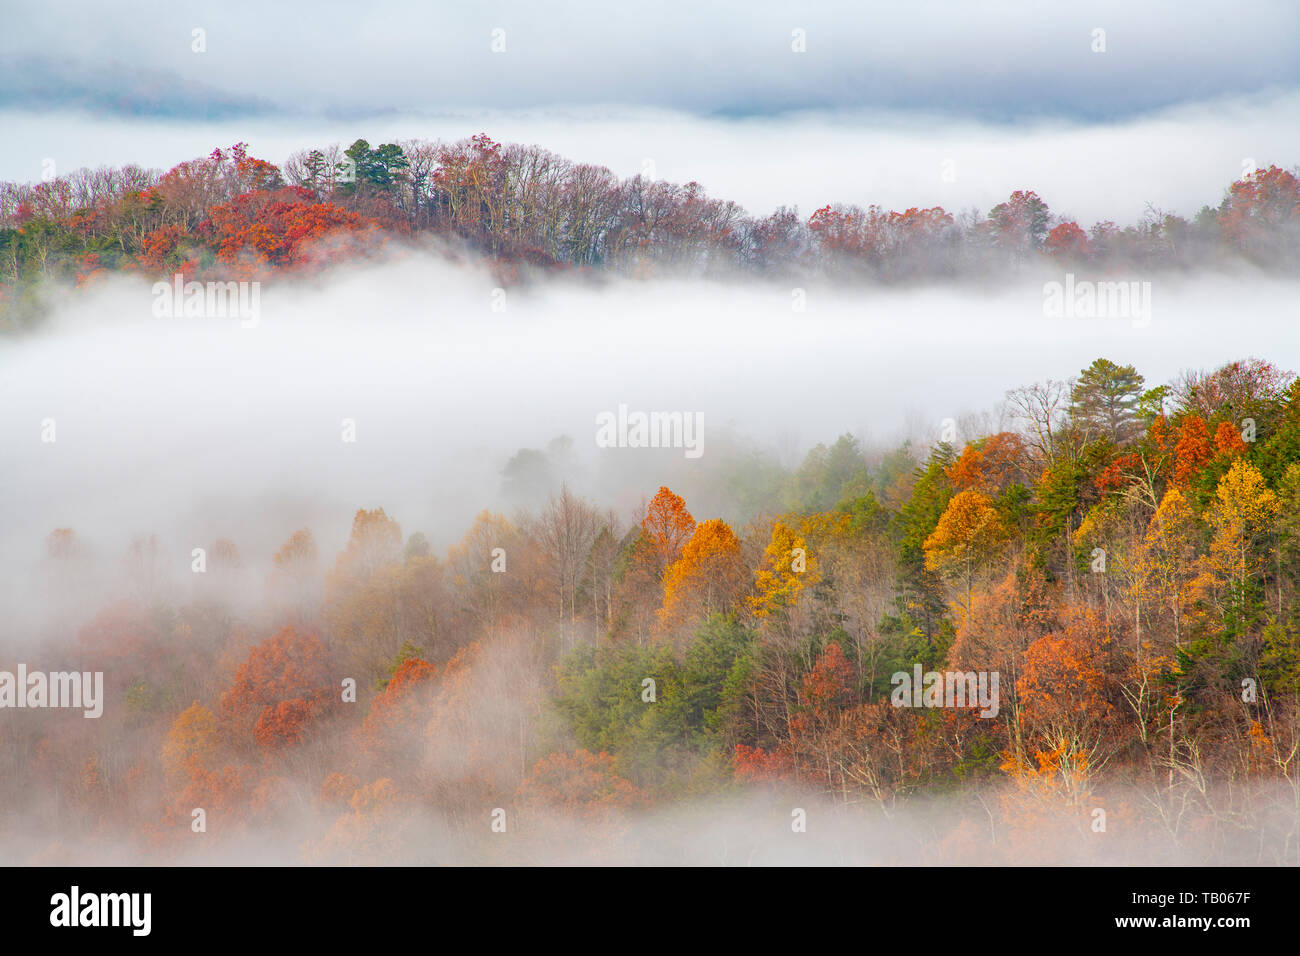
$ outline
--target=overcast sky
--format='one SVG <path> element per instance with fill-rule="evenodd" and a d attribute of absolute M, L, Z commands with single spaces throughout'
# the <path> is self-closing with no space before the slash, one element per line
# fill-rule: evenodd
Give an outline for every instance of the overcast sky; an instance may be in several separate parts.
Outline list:
<path fill-rule="evenodd" d="M 114 112 L 187 118 L 238 114 L 252 110 L 372 112 L 387 109 L 506 108 L 602 103 L 663 107 L 705 113 L 764 114 L 786 109 L 883 107 L 1005 119 L 1041 114 L 1079 119 L 1112 119 L 1177 103 L 1296 86 L 1300 76 L 1300 6 L 1287 0 L 1238 0 L 1214 3 L 1162 0 L 1075 3 L 911 1 L 905 4 L 833 0 L 807 2 L 662 0 L 633 4 L 570 0 L 476 0 L 271 3 L 236 0 L 217 2 L 58 0 L 9 6 L 0 42 L 5 106 L 89 105 Z M 792 52 L 792 30 L 805 30 L 806 53 Z M 193 30 L 203 29 L 206 52 L 193 52 Z M 492 52 L 493 30 L 504 30 L 504 52 Z M 1096 28 L 1105 30 L 1105 53 L 1093 52 Z"/>
<path fill-rule="evenodd" d="M 35 181 L 53 162 L 56 171 L 133 162 L 160 169 L 240 140 L 276 164 L 298 149 L 366 138 L 373 143 L 406 137 L 454 139 L 485 131 L 498 140 L 534 142 L 577 160 L 607 165 L 622 177 L 644 172 L 677 182 L 693 181 L 761 216 L 784 204 L 805 213 L 830 202 L 986 210 L 1015 189 L 1035 188 L 1056 212 L 1085 221 L 1135 222 L 1149 205 L 1188 216 L 1221 200 L 1224 188 L 1253 164 L 1292 167 L 1300 160 L 1300 4 L 1259 0 L 1234 3 L 979 3 L 746 2 L 622 4 L 537 0 L 279 4 L 128 1 L 112 4 L 59 0 L 10 7 L 0 39 L 0 180 Z M 504 30 L 504 52 L 493 53 L 493 30 Z M 793 52 L 795 30 L 803 31 L 806 53 Z"/>

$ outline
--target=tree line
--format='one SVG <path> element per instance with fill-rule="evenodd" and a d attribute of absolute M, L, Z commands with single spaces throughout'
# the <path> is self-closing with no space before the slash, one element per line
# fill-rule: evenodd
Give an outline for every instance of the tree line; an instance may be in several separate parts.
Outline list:
<path fill-rule="evenodd" d="M 807 216 L 785 206 L 766 216 L 752 216 L 734 202 L 708 196 L 700 183 L 677 184 L 640 175 L 622 179 L 604 167 L 572 161 L 535 145 L 501 144 L 482 134 L 455 142 L 409 140 L 372 147 L 367 141 L 296 152 L 280 167 L 250 156 L 242 143 L 162 172 L 136 167 L 82 169 L 38 183 L 0 183 L 0 303 L 14 326 L 39 314 L 37 289 L 48 279 L 83 284 L 108 270 L 218 280 L 320 269 L 334 262 L 377 255 L 389 244 L 435 239 L 444 255 L 485 260 L 507 282 L 530 270 L 611 271 L 624 275 L 753 276 L 899 282 L 1008 275 L 1036 264 L 1109 273 L 1205 268 L 1240 260 L 1268 269 L 1292 270 L 1300 244 L 1300 178 L 1275 165 L 1248 173 L 1228 186 L 1218 206 L 1207 205 L 1190 218 L 1149 206 L 1138 222 L 1122 227 L 1106 220 L 1087 227 L 1053 212 L 1033 190 L 1018 190 L 986 213 L 915 207 L 900 211 L 830 202 Z"/>

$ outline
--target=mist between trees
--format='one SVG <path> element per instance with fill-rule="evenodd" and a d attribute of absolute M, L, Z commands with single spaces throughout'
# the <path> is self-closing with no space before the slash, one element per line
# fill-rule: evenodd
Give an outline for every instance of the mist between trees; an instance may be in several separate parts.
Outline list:
<path fill-rule="evenodd" d="M 516 454 L 498 477 L 515 511 L 485 511 L 445 550 L 374 503 L 356 510 L 342 549 L 326 548 L 303 526 L 264 556 L 225 534 L 180 550 L 157 536 L 138 536 L 119 561 L 67 526 L 49 532 L 18 641 L 7 642 L 0 667 L 104 672 L 103 717 L 49 710 L 0 710 L 0 831 L 7 861 L 543 863 L 547 862 L 1136 862 L 1297 863 L 1300 837 L 1300 385 L 1291 373 L 1250 358 L 1153 386 L 1132 366 L 1098 358 L 1072 379 L 1012 388 L 994 429 L 969 420 L 891 449 L 844 436 L 793 465 L 722 446 L 723 465 L 690 499 L 641 476 L 637 503 L 596 501 L 565 484 L 572 442 Z M 973 707 L 894 707 L 892 674 L 921 670 L 999 673 L 1001 702 L 992 720 Z M 637 459 L 624 485 L 656 459 Z"/>

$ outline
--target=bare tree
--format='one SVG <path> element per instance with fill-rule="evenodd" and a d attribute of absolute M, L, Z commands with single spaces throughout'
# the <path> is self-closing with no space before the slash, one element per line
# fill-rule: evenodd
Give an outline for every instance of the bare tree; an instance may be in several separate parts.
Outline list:
<path fill-rule="evenodd" d="M 1007 402 L 1012 416 L 1021 426 L 1030 447 L 1034 449 L 1041 461 L 1050 462 L 1056 458 L 1060 436 L 1066 424 L 1071 388 L 1069 381 L 1049 380 L 1007 392 Z"/>
<path fill-rule="evenodd" d="M 552 495 L 547 506 L 533 524 L 533 533 L 546 559 L 546 575 L 556 600 L 558 619 L 571 628 L 577 620 L 576 601 L 579 585 L 584 575 L 589 554 L 602 525 L 601 516 L 596 508 L 573 494 L 565 483 L 557 495 Z"/>

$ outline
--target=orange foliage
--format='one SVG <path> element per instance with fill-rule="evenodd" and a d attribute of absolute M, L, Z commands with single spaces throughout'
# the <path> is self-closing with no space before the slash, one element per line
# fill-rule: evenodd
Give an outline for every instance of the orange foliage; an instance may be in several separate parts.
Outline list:
<path fill-rule="evenodd" d="M 369 865 L 392 862 L 404 853 L 409 854 L 416 848 L 411 833 L 414 820 L 407 810 L 410 801 L 399 789 L 392 779 L 384 777 L 356 789 L 348 800 L 348 810 L 339 817 L 320 841 L 307 843 L 303 854 L 312 862 L 354 865 Z"/>
<path fill-rule="evenodd" d="M 1076 222 L 1070 221 L 1058 225 L 1048 232 L 1044 245 L 1045 251 L 1055 259 L 1070 261 L 1077 261 L 1087 258 L 1092 252 L 1092 245 L 1087 234 Z"/>
<path fill-rule="evenodd" d="M 382 693 L 373 700 L 369 711 L 358 730 L 358 738 L 369 755 L 391 759 L 396 756 L 402 740 L 409 737 L 426 716 L 438 670 L 435 666 L 416 658 L 407 658 L 398 667 Z"/>
<path fill-rule="evenodd" d="M 306 734 L 309 725 L 317 714 L 317 706 L 312 702 L 299 697 L 264 707 L 254 727 L 254 738 L 258 744 L 268 749 L 282 749 L 300 742 Z"/>
<path fill-rule="evenodd" d="M 180 714 L 173 723 L 165 739 L 161 754 L 164 770 L 169 780 L 177 781 L 208 768 L 214 758 L 217 747 L 217 722 L 212 712 L 195 701 L 192 705 Z"/>
<path fill-rule="evenodd" d="M 320 801 L 324 804 L 331 806 L 346 806 L 350 800 L 352 795 L 360 786 L 360 779 L 354 774 L 343 772 L 335 772 L 328 775 L 322 783 L 320 790 Z"/>
<path fill-rule="evenodd" d="M 1108 465 L 1100 470 L 1094 480 L 1094 485 L 1098 492 L 1104 494 L 1125 484 L 1128 476 L 1134 472 L 1142 462 L 1141 454 L 1134 452 L 1121 455 Z"/>
<path fill-rule="evenodd" d="M 698 525 L 678 560 L 668 568 L 665 578 L 664 603 L 660 613 L 661 620 L 667 627 L 679 623 L 687 617 L 725 609 L 729 607 L 746 581 L 748 574 L 742 559 L 739 541 L 726 523 L 720 519 L 712 519 Z"/>
<path fill-rule="evenodd" d="M 330 577 L 330 591 L 337 595 L 365 582 L 379 569 L 400 559 L 402 546 L 401 526 L 386 515 L 382 508 L 372 510 L 359 509 L 354 516 L 351 534 L 344 551 L 340 553 Z"/>
<path fill-rule="evenodd" d="M 1250 448 L 1243 439 L 1239 431 L 1231 422 L 1224 421 L 1219 423 L 1214 436 L 1214 443 L 1216 451 L 1218 457 L 1227 457 L 1246 454 Z"/>
<path fill-rule="evenodd" d="M 299 265 L 309 260 L 313 245 L 323 238 L 338 233 L 358 233 L 368 225 L 359 215 L 328 202 L 317 202 L 310 190 L 300 187 L 287 187 L 276 190 L 247 193 L 211 208 L 206 227 L 218 248 L 218 257 L 227 264 L 233 264 L 241 258 L 251 256 L 254 263 L 281 267 Z"/>
<path fill-rule="evenodd" d="M 1212 446 L 1205 421 L 1199 415 L 1189 414 L 1183 420 L 1179 428 L 1179 437 L 1174 449 L 1174 481 L 1181 485 L 1187 484 L 1203 466 L 1213 458 Z"/>
<path fill-rule="evenodd" d="M 1014 433 L 1003 432 L 988 437 L 980 442 L 967 445 L 958 459 L 946 471 L 955 491 L 976 490 L 988 492 L 999 492 L 1021 477 L 1025 459 L 1025 450 L 1022 439 Z"/>
<path fill-rule="evenodd" d="M 254 731 L 256 740 L 268 746 L 276 732 L 289 733 L 296 740 L 301 735 L 309 709 L 325 709 L 333 700 L 333 688 L 324 649 L 318 638 L 312 634 L 301 635 L 292 627 L 285 627 L 275 636 L 254 647 L 236 673 L 234 682 L 221 699 L 221 717 L 235 725 L 237 735 L 252 727 L 255 720 L 261 731 Z M 278 705 L 293 703 L 282 708 Z"/>
<path fill-rule="evenodd" d="M 1107 715 L 1113 707 L 1108 699 L 1104 656 L 1100 647 L 1082 636 L 1068 632 L 1064 634 L 1050 634 L 1035 641 L 1025 653 L 1023 673 L 1016 684 L 1027 719 L 1045 722 L 1058 718 L 1084 714 Z"/>
<path fill-rule="evenodd" d="M 662 485 L 649 504 L 641 524 L 656 558 L 660 573 L 681 556 L 682 550 L 696 529 L 696 521 L 686 508 L 684 499 Z"/>

